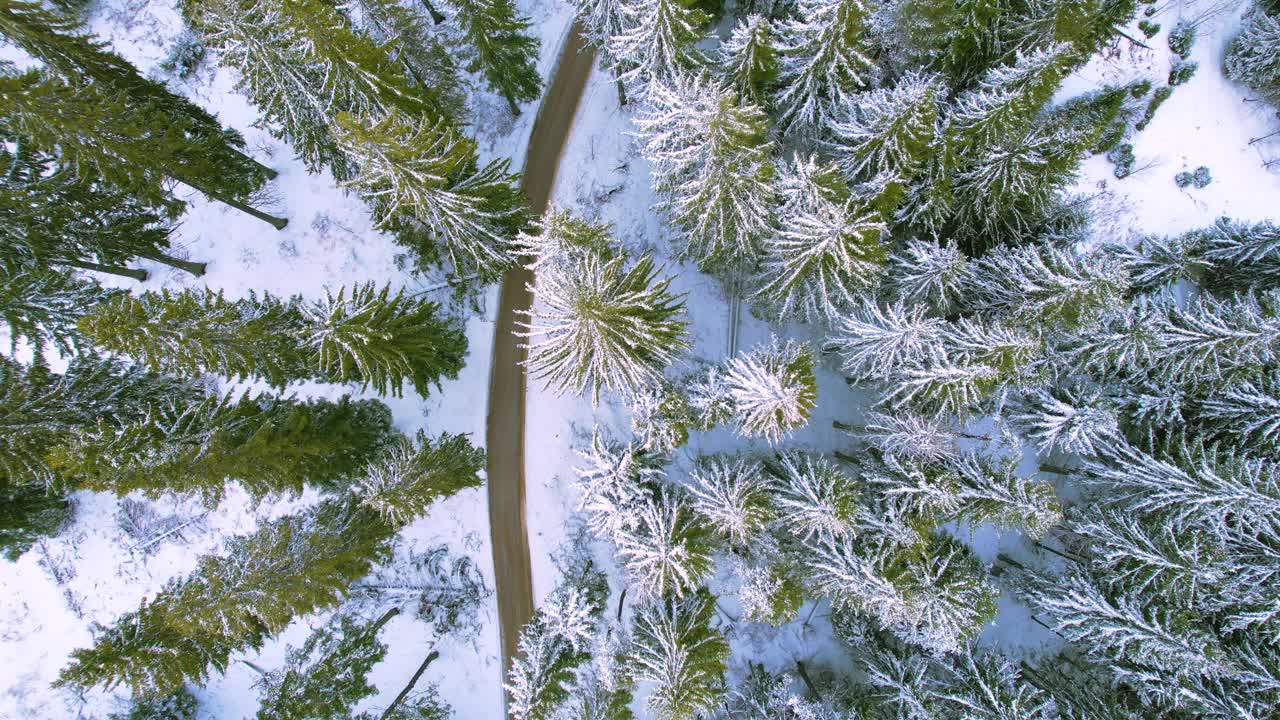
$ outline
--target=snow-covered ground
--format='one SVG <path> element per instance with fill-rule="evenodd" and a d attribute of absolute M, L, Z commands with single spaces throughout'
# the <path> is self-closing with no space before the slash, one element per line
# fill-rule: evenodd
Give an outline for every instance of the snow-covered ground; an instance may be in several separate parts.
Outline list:
<path fill-rule="evenodd" d="M 39 545 L 15 564 L 0 562 L 0 666 L 10 669 L 0 681 L 0 718 L 100 717 L 124 704 L 119 697 L 98 691 L 82 700 L 48 688 L 72 649 L 90 643 L 92 622 L 108 623 L 172 579 L 190 570 L 201 553 L 215 550 L 226 536 L 249 531 L 261 520 L 289 511 L 292 501 L 254 507 L 237 492 L 201 521 L 142 553 L 127 550 L 135 542 L 119 529 L 115 497 L 79 492 L 76 522 L 58 538 Z M 1280 193 L 1280 169 L 1266 170 L 1263 161 L 1280 157 L 1280 140 L 1248 143 L 1280 127 L 1271 108 L 1244 100 L 1248 94 L 1221 76 L 1222 52 L 1240 17 L 1234 8 L 1203 24 L 1192 55 L 1200 70 L 1165 103 L 1149 126 L 1132 138 L 1141 172 L 1118 181 L 1104 157 L 1089 159 L 1076 189 L 1083 193 L 1102 192 L 1113 213 L 1103 229 L 1114 238 L 1131 240 L 1141 233 L 1170 233 L 1204 225 L 1223 213 L 1251 221 L 1273 216 Z M 251 127 L 257 111 L 233 90 L 230 73 L 210 66 L 182 89 L 247 135 L 253 154 L 280 170 L 274 208 L 291 219 L 283 233 L 230 209 L 194 198 L 176 238 L 187 257 L 210 262 L 208 276 L 198 280 L 158 265 L 146 287 L 173 287 L 203 281 L 234 296 L 256 289 L 316 296 L 326 287 L 369 280 L 407 287 L 430 287 L 432 279 L 409 276 L 395 266 L 396 245 L 374 229 L 361 202 L 343 193 L 327 175 L 307 176 L 286 145 Z M 716 362 L 728 353 L 728 305 L 718 282 L 672 260 L 674 234 L 657 210 L 646 162 L 638 156 L 630 122 L 636 107 L 619 108 L 612 77 L 596 68 L 585 91 L 553 196 L 555 204 L 613 223 L 617 236 L 632 250 L 653 250 L 677 277 L 673 289 L 686 293 L 695 357 Z M 608 399 L 597 409 L 583 398 L 555 396 L 533 381 L 529 389 L 526 448 L 527 506 L 535 595 L 544 598 L 560 579 L 551 557 L 567 538 L 577 497 L 571 483 L 574 453 L 597 422 L 624 437 L 630 430 L 625 408 Z M 496 293 L 492 289 L 467 324 L 471 355 L 461 377 L 425 399 L 389 399 L 399 429 L 466 432 L 482 444 Z M 496 612 L 491 596 L 478 637 L 447 641 L 423 682 L 436 682 L 458 718 L 498 718 L 502 714 Z M 181 26 L 171 2 L 112 0 L 94 14 L 93 29 L 146 70 L 162 58 Z M 1156 18 L 1164 27 L 1146 50 L 1121 40 L 1114 55 L 1094 62 L 1071 78 L 1063 98 L 1106 83 L 1148 78 L 1162 85 L 1171 61 L 1165 38 L 1180 16 L 1194 17 L 1216 1 L 1173 2 Z M 419 548 L 443 542 L 476 560 L 493 587 L 484 490 L 477 488 L 441 503 L 405 533 Z M 737 668 L 748 658 L 774 668 L 832 653 L 820 625 L 797 623 L 779 630 L 744 627 L 732 638 Z M 819 373 L 819 413 L 786 446 L 828 450 L 846 445 L 831 420 L 856 421 L 866 400 L 850 390 L 828 359 Z M 391 651 L 371 675 L 380 692 L 361 707 L 380 707 L 390 700 L 435 643 L 422 624 L 402 615 L 382 635 Z M 521 163 L 533 107 L 513 122 L 499 97 L 480 90 L 472 96 L 473 130 L 486 157 L 506 156 Z M 203 718 L 243 718 L 256 710 L 255 673 L 241 663 L 197 692 Z M 548 76 L 572 12 L 566 1 L 523 0 L 518 4 L 542 36 L 541 69 Z M 1050 640 L 1007 598 L 984 640 L 1032 651 Z M 325 616 L 304 618 L 248 661 L 270 668 L 280 661 L 286 643 L 299 643 Z M 695 436 L 679 455 L 677 467 L 699 454 L 748 447 L 726 430 Z M 1017 542 L 985 528 L 966 538 L 986 561 Z M 743 308 L 738 348 L 745 350 L 767 339 L 772 329 Z M 1215 180 L 1206 189 L 1178 189 L 1173 174 L 1202 165 L 1210 166 Z M 202 510 L 197 506 L 156 502 L 157 512 L 195 518 Z M 794 326 L 777 330 L 817 344 L 821 335 L 813 328 Z M 343 388 L 299 384 L 298 394 L 336 396 Z"/>

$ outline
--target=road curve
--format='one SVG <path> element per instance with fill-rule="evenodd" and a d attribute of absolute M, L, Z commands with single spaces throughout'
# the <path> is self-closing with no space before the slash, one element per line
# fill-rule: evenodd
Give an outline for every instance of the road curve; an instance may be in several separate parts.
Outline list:
<path fill-rule="evenodd" d="M 516 655 L 519 631 L 534 615 L 530 559 L 525 516 L 524 457 L 524 428 L 526 397 L 525 348 L 515 333 L 523 313 L 531 308 L 533 273 L 522 266 L 509 271 L 503 279 L 495 330 L 487 422 L 487 467 L 490 526 L 504 673 Z M 521 184 L 533 216 L 541 216 L 546 210 L 554 184 L 561 155 L 594 59 L 594 50 L 585 44 L 582 25 L 575 20 L 562 48 L 548 90 L 544 96 L 532 128 Z"/>

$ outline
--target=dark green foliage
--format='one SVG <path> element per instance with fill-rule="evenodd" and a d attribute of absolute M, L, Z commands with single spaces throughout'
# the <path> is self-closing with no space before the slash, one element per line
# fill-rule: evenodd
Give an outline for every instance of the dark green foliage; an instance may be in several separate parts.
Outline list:
<path fill-rule="evenodd" d="M 484 450 L 472 446 L 466 436 L 445 434 L 433 439 L 420 431 L 413 442 L 403 436 L 388 449 L 381 461 L 371 466 L 362 482 L 362 503 L 380 513 L 386 522 L 404 524 L 424 514 L 429 506 L 437 500 L 449 497 L 462 490 L 480 485 L 477 473 L 486 466 Z"/>
<path fill-rule="evenodd" d="M 1136 162 L 1133 145 L 1128 142 L 1119 146 L 1107 154 L 1107 159 L 1112 162 L 1115 166 L 1113 173 L 1117 179 L 1122 179 L 1127 177 L 1133 173 Z"/>
<path fill-rule="evenodd" d="M 257 714 L 258 720 L 344 720 L 350 717 L 352 706 L 376 691 L 367 681 L 368 672 L 385 657 L 387 647 L 376 637 L 382 623 L 361 623 L 343 614 L 329 625 L 315 630 L 301 647 L 289 649 L 283 667 L 264 675 L 260 687 L 261 706 Z"/>
<path fill-rule="evenodd" d="M 322 301 L 308 302 L 297 296 L 285 299 L 264 293 L 233 301 L 211 290 L 116 295 L 84 316 L 78 328 L 99 347 L 129 356 L 153 369 L 188 376 L 213 373 L 240 379 L 262 379 L 276 387 L 307 379 L 336 383 L 357 382 L 383 393 L 402 394 L 406 380 L 423 396 L 444 377 L 455 378 L 463 365 L 467 347 L 466 335 L 456 321 L 439 317 L 437 304 L 401 293 L 391 296 L 389 285 L 379 290 L 372 283 L 328 294 Z"/>
<path fill-rule="evenodd" d="M 1142 118 L 1135 126 L 1138 131 L 1143 130 L 1151 122 L 1160 106 L 1173 94 L 1173 87 L 1166 85 L 1155 90 L 1149 102 Z"/>
<path fill-rule="evenodd" d="M 39 539 L 56 534 L 72 514 L 72 507 L 65 496 L 48 489 L 41 485 L 23 484 L 0 484 L 0 554 L 10 561 L 15 561 Z"/>
<path fill-rule="evenodd" d="M 81 348 L 82 340 L 76 328 L 76 322 L 86 309 L 109 300 L 116 291 L 106 290 L 93 281 L 76 278 L 71 275 L 33 266 L 21 266 L 0 261 L 0 321 L 7 325 L 11 341 L 10 353 L 15 352 L 20 341 L 28 343 L 39 358 L 50 348 L 66 356 Z"/>
<path fill-rule="evenodd" d="M 109 418 L 75 431 L 69 441 L 47 454 L 51 466 L 72 486 L 115 492 L 121 496 L 138 489 L 153 497 L 169 492 L 198 492 L 207 504 L 215 504 L 222 498 L 227 480 L 236 478 L 255 499 L 279 492 L 300 492 L 304 486 L 339 487 L 378 455 L 392 437 L 390 410 L 376 400 L 353 401 L 345 397 L 336 402 L 324 400 L 299 401 L 247 393 L 238 399 L 212 396 L 190 404 L 161 403 L 130 423 Z"/>
<path fill-rule="evenodd" d="M 468 58 L 467 71 L 481 73 L 490 87 L 507 99 L 514 110 L 518 101 L 536 100 L 543 84 L 535 64 L 539 49 L 538 40 L 524 32 L 529 26 L 528 20 L 517 16 L 513 0 L 451 0 L 457 9 L 455 18 L 461 28 L 464 56 Z"/>
<path fill-rule="evenodd" d="M 1208 167 L 1202 166 L 1192 171 L 1183 171 L 1178 173 L 1175 177 L 1175 182 L 1179 188 L 1186 188 L 1192 186 L 1198 189 L 1202 189 L 1212 183 L 1211 173 Z"/>
<path fill-rule="evenodd" d="M 1147 38 L 1151 38 L 1159 32 L 1161 28 L 1160 24 L 1144 19 L 1138 23 L 1138 27 Z"/>
<path fill-rule="evenodd" d="M 1228 45 L 1225 61 L 1225 72 L 1227 77 L 1248 87 L 1273 103 L 1280 102 L 1280 6 L 1273 2 L 1268 9 L 1261 7 L 1255 8 L 1247 17 L 1243 30 Z"/>
<path fill-rule="evenodd" d="M 1195 24 L 1182 20 L 1170 31 L 1168 38 L 1168 46 L 1175 55 L 1184 60 L 1188 59 L 1196 39 L 1197 29 Z"/>
<path fill-rule="evenodd" d="M 109 716 L 109 720 L 196 720 L 198 705 L 196 698 L 184 686 L 169 694 L 154 698 L 144 697 L 135 699 L 132 707 L 128 713 L 114 713 Z"/>
<path fill-rule="evenodd" d="M 1190 80 L 1194 75 L 1198 68 L 1198 63 L 1189 61 L 1184 61 L 1180 60 L 1175 62 L 1170 71 L 1168 78 L 1168 86 L 1175 86 L 1184 84 Z"/>
<path fill-rule="evenodd" d="M 165 57 L 159 64 L 160 69 L 177 77 L 184 80 L 191 77 L 205 60 L 207 53 L 207 49 L 201 40 L 188 30 L 184 30 L 177 38 Z"/>
<path fill-rule="evenodd" d="M 103 630 L 92 647 L 74 651 L 72 663 L 62 671 L 57 685 L 85 689 L 98 685 L 128 687 L 136 694 L 153 695 L 171 692 L 187 681 L 204 682 L 212 671 L 224 673 L 233 653 L 260 648 L 266 640 L 284 629 L 294 617 L 333 607 L 345 596 L 349 585 L 367 573 L 374 563 L 388 559 L 393 530 L 371 510 L 362 507 L 355 498 L 328 500 L 303 513 L 265 523 L 254 533 L 228 541 L 224 556 L 206 556 L 189 577 L 171 582 L 159 595 Z"/>

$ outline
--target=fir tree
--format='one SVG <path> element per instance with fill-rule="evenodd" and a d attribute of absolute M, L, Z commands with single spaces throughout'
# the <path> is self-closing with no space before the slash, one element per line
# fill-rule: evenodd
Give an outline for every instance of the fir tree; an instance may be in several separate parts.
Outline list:
<path fill-rule="evenodd" d="M 1248 224 L 1224 217 L 1215 222 L 1214 226 L 1204 231 L 1193 231 L 1184 243 L 1188 246 L 1189 262 L 1211 264 L 1213 270 L 1194 279 L 1203 280 L 1214 291 L 1238 292 L 1253 289 L 1268 289 L 1280 285 L 1280 229 L 1270 222 Z"/>
<path fill-rule="evenodd" d="M 841 536 L 853 530 L 859 506 L 857 488 L 850 479 L 830 460 L 809 454 L 790 452 L 780 454 L 775 461 L 765 463 L 773 477 L 772 489 L 780 526 L 809 543 L 816 537 L 820 540 Z"/>
<path fill-rule="evenodd" d="M 728 642 L 709 625 L 714 612 L 713 599 L 704 590 L 681 600 L 663 599 L 641 609 L 636 617 L 633 656 L 636 679 L 653 683 L 654 687 L 647 701 L 648 706 L 660 720 L 690 720 L 711 710 L 720 701 L 724 674 L 729 653 Z"/>
<path fill-rule="evenodd" d="M 538 40 L 524 33 L 529 28 L 529 21 L 516 15 L 514 4 L 511 0 L 451 0 L 457 11 L 455 17 L 461 31 L 468 71 L 481 73 L 490 87 L 506 99 L 514 115 L 520 115 L 517 101 L 529 101 L 537 98 L 541 89 L 541 78 L 536 67 L 539 45 Z"/>
<path fill-rule="evenodd" d="M 926 304 L 940 314 L 948 314 L 961 299 L 971 280 L 973 268 L 967 256 L 953 244 L 944 245 L 916 240 L 909 241 L 891 257 L 887 273 L 887 280 L 896 299 L 912 305 Z"/>
<path fill-rule="evenodd" d="M 773 146 L 766 138 L 766 118 L 760 107 L 741 101 L 733 90 L 717 88 L 704 77 L 670 84 L 658 83 L 650 88 L 648 109 L 634 120 L 644 142 L 643 153 L 653 166 L 654 186 L 668 197 L 666 205 L 683 231 L 686 247 L 683 254 L 696 260 L 704 270 L 751 266 L 759 253 L 759 241 L 771 231 L 774 190 L 770 183 L 774 169 L 770 154 Z"/>
<path fill-rule="evenodd" d="M 690 0 L 623 0 L 621 5 L 622 31 L 611 38 L 609 53 L 621 69 L 620 80 L 642 96 L 646 96 L 656 86 L 669 84 L 678 77 L 696 70 L 705 62 L 701 52 L 694 46 L 700 39 L 701 28 L 709 21 L 709 17 Z"/>
<path fill-rule="evenodd" d="M 414 88 L 431 106 L 434 112 L 442 117 L 454 119 L 464 117 L 466 110 L 466 90 L 459 75 L 458 63 L 438 33 L 434 31 L 423 11 L 430 15 L 436 26 L 445 20 L 429 2 L 421 2 L 422 8 L 407 5 L 391 0 L 354 0 L 351 4 L 343 6 L 344 11 L 351 14 L 355 25 L 381 45 L 387 46 L 389 54 L 399 63 L 407 77 L 413 80 Z"/>
<path fill-rule="evenodd" d="M 526 222 L 525 199 L 515 187 L 506 160 L 496 160 L 481 168 L 476 167 L 476 142 L 462 135 L 447 122 L 395 112 L 372 124 L 352 115 L 339 115 L 334 131 L 337 145 L 359 170 L 347 183 L 372 204 L 381 225 L 395 232 L 401 243 L 411 246 L 422 266 L 433 260 L 441 245 L 457 274 L 476 273 L 485 279 L 496 277 L 515 262 L 510 242 Z"/>
<path fill-rule="evenodd" d="M 854 428 L 841 424 L 836 427 L 850 430 L 856 437 L 887 456 L 898 460 L 931 462 L 952 459 L 958 455 L 957 444 L 962 435 L 936 420 L 908 412 L 891 413 L 873 412 L 867 414 L 865 421 L 860 428 Z"/>
<path fill-rule="evenodd" d="M 1128 277 L 1123 264 L 1104 252 L 1084 255 L 1051 247 L 1026 247 L 995 250 L 976 262 L 967 301 L 975 310 L 992 315 L 1006 317 L 1029 327 L 1045 326 L 1070 330 L 1091 323 L 1120 304 L 1129 287 Z"/>
<path fill-rule="evenodd" d="M 646 451 L 669 454 L 685 444 L 689 437 L 689 431 L 697 425 L 697 419 L 685 396 L 671 383 L 665 380 L 641 388 L 629 401 L 632 418 L 632 429 L 640 446 Z"/>
<path fill-rule="evenodd" d="M 850 105 L 854 92 L 869 85 L 875 69 L 864 36 L 870 8 L 861 0 L 799 0 L 797 18 L 785 21 L 780 25 L 778 49 L 780 67 L 779 90 L 774 99 L 779 111 L 779 123 L 786 130 L 800 129 L 815 133 L 832 125 L 842 109 Z"/>
<path fill-rule="evenodd" d="M 649 499 L 637 508 L 634 528 L 622 532 L 618 539 L 618 549 L 621 561 L 632 581 L 632 586 L 642 597 L 652 598 L 670 595 L 681 597 L 695 590 L 713 569 L 713 538 L 710 529 L 684 500 L 669 495 Z"/>
<path fill-rule="evenodd" d="M 734 27 L 730 36 L 720 49 L 720 60 L 725 84 L 741 98 L 749 99 L 754 105 L 762 105 L 778 74 L 778 66 L 776 42 L 769 18 L 763 15 L 752 14 L 739 21 Z"/>
<path fill-rule="evenodd" d="M 306 484 L 337 487 L 383 450 L 392 432 L 389 410 L 377 400 L 300 401 L 246 394 L 238 399 L 213 396 L 195 402 L 157 404 L 132 422 L 108 417 L 76 430 L 66 442 L 47 454 L 48 463 L 73 486 L 126 494 L 139 489 L 153 497 L 169 492 L 197 492 L 209 506 L 221 501 L 228 478 L 237 478 L 253 498 L 279 492 L 300 492 Z"/>
<path fill-rule="evenodd" d="M 990 523 L 998 528 L 1018 530 L 1037 540 L 1062 519 L 1061 505 L 1052 486 L 1045 482 L 1033 481 L 1018 475 L 1016 461 L 1008 460 L 993 462 L 975 455 L 967 455 L 952 463 L 959 483 L 959 508 L 954 518 L 975 527 Z"/>
<path fill-rule="evenodd" d="M 1280 47 L 1280 11 L 1256 8 L 1249 14 L 1242 30 L 1229 44 L 1225 60 L 1225 70 L 1227 77 L 1243 84 L 1274 102 L 1280 102 L 1280 62 L 1277 52 Z"/>
<path fill-rule="evenodd" d="M 76 322 L 85 310 L 109 300 L 113 294 L 95 282 L 45 268 L 17 266 L 0 261 L 0 319 L 7 327 L 11 343 L 10 354 L 15 354 L 20 341 L 27 343 L 38 357 L 42 357 L 47 349 L 51 349 L 63 355 L 69 355 L 83 348 L 82 339 L 76 328 Z"/>
<path fill-rule="evenodd" d="M 1274 449 L 1280 442 L 1280 378 L 1274 371 L 1253 380 L 1249 380 L 1229 386 L 1208 396 L 1197 404 L 1197 417 L 1216 437 L 1264 452 Z"/>
<path fill-rule="evenodd" d="M 932 693 L 935 705 L 944 713 L 951 712 L 963 717 L 1018 718 L 1025 720 L 1053 720 L 1056 716 L 1052 697 L 1021 680 L 1018 670 L 1007 660 L 994 651 L 976 655 L 972 648 L 966 648 L 949 668 L 945 679 Z"/>
<path fill-rule="evenodd" d="M 7 560 L 14 562 L 41 538 L 56 535 L 72 515 L 72 506 L 67 497 L 40 485 L 0 483 L 0 552 Z"/>
<path fill-rule="evenodd" d="M 561 585 L 521 631 L 519 645 L 521 655 L 513 660 L 506 687 L 511 696 L 509 712 L 515 720 L 544 720 L 553 716 L 558 707 L 568 700 L 573 689 L 574 668 L 590 658 L 591 641 L 601 609 L 593 606 L 578 587 Z"/>
<path fill-rule="evenodd" d="M 597 537 L 619 543 L 624 534 L 632 532 L 638 526 L 640 509 L 651 497 L 652 487 L 664 477 L 660 460 L 638 448 L 632 443 L 622 445 L 608 438 L 596 428 L 589 448 L 577 451 L 583 463 L 574 468 L 576 483 L 582 496 L 576 510 L 587 512 L 587 526 Z"/>
<path fill-rule="evenodd" d="M 433 438 L 420 431 L 413 441 L 406 437 L 397 438 L 377 461 L 368 465 L 359 484 L 362 504 L 377 511 L 386 523 L 405 526 L 415 518 L 425 515 L 430 505 L 437 500 L 449 497 L 465 489 L 478 486 L 478 473 L 484 465 L 484 451 L 473 447 L 466 436 L 445 434 Z"/>
<path fill-rule="evenodd" d="M 935 353 L 935 349 L 942 340 L 945 323 L 940 319 L 929 317 L 926 306 L 910 305 L 901 302 L 885 306 L 869 301 L 844 316 L 827 344 L 842 357 L 842 371 L 855 380 L 886 380 L 903 367 L 918 366 Z"/>
<path fill-rule="evenodd" d="M 1021 397 L 1011 420 L 1022 428 L 1029 438 L 1035 440 L 1041 452 L 1047 454 L 1058 452 L 1096 458 L 1105 449 L 1120 439 L 1120 427 L 1115 412 L 1105 406 L 1101 398 L 1084 394 L 1074 389 L 1038 389 Z"/>
<path fill-rule="evenodd" d="M 1010 3 L 1005 0 L 904 0 L 894 6 L 893 26 L 906 47 L 902 50 L 909 65 L 922 64 L 945 73 L 954 88 L 966 88 L 997 62 L 1000 49 L 999 24 L 1001 17 L 1010 10 Z"/>
<path fill-rule="evenodd" d="M 457 377 L 466 351 L 466 338 L 457 323 L 437 317 L 438 307 L 430 302 L 368 284 L 327 294 L 322 301 L 306 302 L 300 296 L 284 299 L 266 293 L 232 301 L 210 290 L 116 295 L 82 317 L 78 328 L 99 347 L 133 357 L 150 368 L 190 376 L 208 372 L 241 379 L 256 378 L 281 388 L 292 381 L 310 379 L 334 383 L 357 382 L 383 393 L 402 394 L 406 379 L 421 396 L 444 377 Z"/>
<path fill-rule="evenodd" d="M 369 671 L 385 657 L 387 647 L 376 637 L 381 625 L 395 615 L 394 609 L 374 623 L 361 623 L 346 615 L 341 615 L 328 626 L 315 630 L 300 647 L 288 649 L 283 667 L 266 674 L 260 682 L 258 720 L 301 720 L 305 718 L 339 718 L 348 716 L 354 704 L 376 692 L 366 679 Z"/>
<path fill-rule="evenodd" d="M 1274 297 L 1255 298 L 1246 296 L 1222 301 L 1203 294 L 1181 309 L 1169 302 L 1155 306 L 1151 360 L 1180 383 L 1189 386 L 1212 385 L 1226 381 L 1256 377 L 1264 368 L 1273 365 L 1280 348 L 1280 318 L 1275 317 Z M 1143 367 L 1156 367 L 1150 362 Z"/>
<path fill-rule="evenodd" d="M 809 348 L 795 341 L 779 342 L 776 337 L 772 342 L 730 360 L 725 369 L 724 386 L 740 436 L 749 437 L 762 437 L 774 443 L 806 424 L 817 403 L 817 386 L 814 374 L 815 360 Z"/>
<path fill-rule="evenodd" d="M 851 179 L 867 179 L 884 174 L 906 182 L 920 173 L 928 159 L 937 149 L 935 145 L 939 116 L 939 105 L 944 89 L 938 76 L 911 73 L 899 80 L 892 88 L 876 90 L 855 95 L 843 118 L 830 126 L 835 139 L 834 148 L 840 159 L 840 166 Z"/>
<path fill-rule="evenodd" d="M 769 484 L 761 464 L 739 457 L 714 456 L 703 459 L 690 475 L 689 502 L 694 512 L 698 514 L 726 540 L 736 547 L 745 547 L 770 523 L 775 513 L 768 494 Z"/>
<path fill-rule="evenodd" d="M 782 231 L 765 243 L 759 288 L 755 296 L 781 317 L 798 316 L 811 321 L 818 318 L 833 320 L 844 310 L 854 305 L 861 294 L 877 284 L 886 253 L 881 242 L 887 228 L 876 210 L 851 195 L 833 165 L 819 166 L 816 157 L 796 160 L 782 172 L 779 194 L 787 200 L 779 210 Z"/>
<path fill-rule="evenodd" d="M 670 279 L 660 279 L 652 257 L 647 255 L 627 270 L 624 257 L 603 258 L 590 254 L 567 268 L 557 268 L 541 273 L 537 288 L 530 288 L 542 302 L 526 326 L 527 337 L 531 338 L 528 364 L 532 372 L 562 393 L 568 391 L 590 394 L 597 403 L 602 391 L 620 391 L 631 394 L 660 377 L 664 368 L 687 346 L 684 321 L 678 319 L 684 308 L 682 297 L 669 293 Z"/>

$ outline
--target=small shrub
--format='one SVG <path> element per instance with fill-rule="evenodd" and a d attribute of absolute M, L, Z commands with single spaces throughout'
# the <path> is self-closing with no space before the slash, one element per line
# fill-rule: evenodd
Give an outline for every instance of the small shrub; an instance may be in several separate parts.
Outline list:
<path fill-rule="evenodd" d="M 1152 88 L 1152 81 L 1147 79 L 1132 83 L 1129 87 L 1130 93 L 1133 98 L 1139 98 L 1145 96 Z"/>
<path fill-rule="evenodd" d="M 206 48 L 202 41 L 189 31 L 183 31 L 169 51 L 165 58 L 159 63 L 159 67 L 165 72 L 184 80 L 189 78 L 198 68 L 206 56 Z"/>
<path fill-rule="evenodd" d="M 1175 62 L 1169 74 L 1168 83 L 1171 87 L 1184 84 L 1192 78 L 1198 68 L 1198 63 L 1190 61 L 1179 60 Z"/>
<path fill-rule="evenodd" d="M 1142 31 L 1146 38 L 1151 38 L 1159 32 L 1161 28 L 1160 24 L 1145 19 L 1139 22 L 1138 27 Z"/>
<path fill-rule="evenodd" d="M 1133 145 L 1126 143 L 1107 153 L 1106 158 L 1115 165 L 1113 173 L 1117 179 L 1124 179 L 1133 173 L 1136 162 Z"/>
<path fill-rule="evenodd" d="M 1196 40 L 1196 27 L 1183 19 L 1174 28 L 1169 34 L 1168 43 L 1170 50 L 1180 58 L 1184 60 L 1188 58 Z"/>
<path fill-rule="evenodd" d="M 1184 189 L 1190 186 L 1194 180 L 1194 176 L 1192 172 L 1188 171 L 1183 171 L 1176 174 L 1174 179 L 1177 186 Z"/>
<path fill-rule="evenodd" d="M 1143 119 L 1136 124 L 1136 130 L 1142 130 L 1150 123 L 1159 107 L 1173 94 L 1173 87 L 1165 85 L 1159 88 L 1153 93 L 1143 117 Z"/>
<path fill-rule="evenodd" d="M 1212 182 L 1212 178 L 1210 170 L 1207 166 L 1200 166 L 1194 171 L 1192 184 L 1198 189 L 1202 189 L 1208 186 Z"/>

